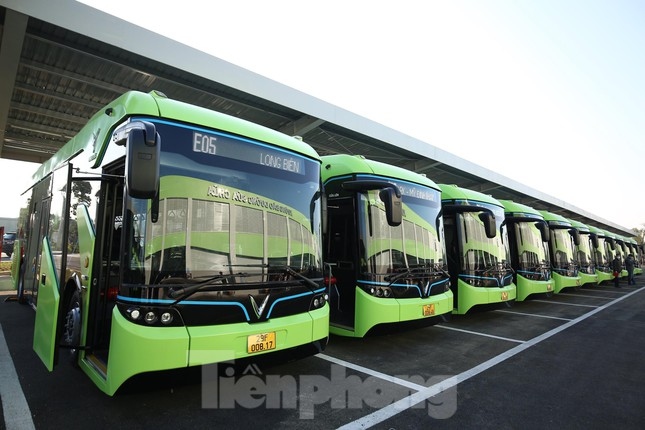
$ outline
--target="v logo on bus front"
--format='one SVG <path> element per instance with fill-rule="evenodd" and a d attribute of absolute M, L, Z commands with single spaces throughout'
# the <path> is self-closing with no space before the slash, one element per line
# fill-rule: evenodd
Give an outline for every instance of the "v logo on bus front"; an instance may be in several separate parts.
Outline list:
<path fill-rule="evenodd" d="M 249 299 L 250 299 L 252 307 L 258 319 L 260 319 L 265 308 L 268 302 L 269 296 L 271 295 L 267 294 L 262 302 L 259 307 L 255 299 L 252 295 L 249 295 Z"/>

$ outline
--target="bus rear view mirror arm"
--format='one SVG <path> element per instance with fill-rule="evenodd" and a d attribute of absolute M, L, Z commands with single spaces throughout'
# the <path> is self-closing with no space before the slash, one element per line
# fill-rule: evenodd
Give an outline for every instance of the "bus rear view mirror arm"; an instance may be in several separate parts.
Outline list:
<path fill-rule="evenodd" d="M 396 185 L 386 181 L 380 180 L 357 180 L 343 183 L 342 188 L 351 191 L 363 192 L 371 190 L 380 190 L 379 195 L 380 199 L 384 202 L 386 211 L 386 216 L 389 226 L 397 226 L 401 224 L 402 220 L 402 204 L 401 191 Z"/>
<path fill-rule="evenodd" d="M 160 143 L 160 137 L 152 123 L 141 121 L 132 121 L 116 129 L 112 137 L 115 145 L 126 145 L 126 181 L 128 193 L 133 198 L 151 199 L 157 196 L 159 185 Z"/>

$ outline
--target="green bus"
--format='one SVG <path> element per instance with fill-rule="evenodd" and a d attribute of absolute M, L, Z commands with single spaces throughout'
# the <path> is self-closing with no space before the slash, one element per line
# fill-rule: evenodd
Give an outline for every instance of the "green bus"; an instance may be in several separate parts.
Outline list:
<path fill-rule="evenodd" d="M 613 271 L 611 266 L 611 262 L 613 258 L 612 246 L 612 239 L 607 236 L 604 230 L 594 226 L 588 226 L 591 234 L 595 235 L 596 239 L 596 243 L 593 243 L 594 247 L 593 252 L 593 259 L 596 269 L 596 274 L 598 278 L 598 284 L 599 284 L 605 281 L 613 280 Z"/>
<path fill-rule="evenodd" d="M 607 240 L 610 244 L 610 250 L 609 260 L 611 265 L 614 258 L 616 257 L 624 264 L 624 259 L 622 253 L 622 248 L 619 244 L 617 240 L 617 235 L 607 230 L 603 230 L 604 233 Z M 627 271 L 623 268 L 620 273 L 619 277 L 627 276 Z"/>
<path fill-rule="evenodd" d="M 631 237 L 632 238 L 627 238 L 627 244 L 630 249 L 632 255 L 633 255 L 635 262 L 634 275 L 641 275 L 642 273 L 641 261 L 642 255 L 642 250 L 635 238 Z"/>
<path fill-rule="evenodd" d="M 628 275 L 625 264 L 627 256 L 631 253 L 631 249 L 628 245 L 628 239 L 622 235 L 616 234 L 614 235 L 615 243 L 615 249 L 621 260 L 623 267 L 621 273 L 621 277 L 627 277 Z"/>
<path fill-rule="evenodd" d="M 535 294 L 544 294 L 549 295 L 553 293 L 554 281 L 551 276 L 551 267 L 548 248 L 549 234 L 548 226 L 542 215 L 532 207 L 508 200 L 499 200 L 505 211 L 505 223 L 507 230 L 511 259 L 511 266 L 515 273 L 514 282 L 517 288 L 517 294 L 516 301 L 523 301 L 529 296 Z"/>
<path fill-rule="evenodd" d="M 447 270 L 441 213 L 441 200 L 439 187 L 426 177 L 407 170 L 357 156 L 340 154 L 322 157 L 322 179 L 327 200 L 326 211 L 327 224 L 323 252 L 325 264 L 330 268 L 325 277 L 329 280 L 330 333 L 343 336 L 362 337 L 370 334 L 408 326 L 431 325 L 444 319 L 452 310 L 453 299 Z"/>
<path fill-rule="evenodd" d="M 476 306 L 498 306 L 516 300 L 517 289 L 513 281 L 513 273 L 510 262 L 507 234 L 502 227 L 505 220 L 504 208 L 499 201 L 488 195 L 453 185 L 440 184 L 442 195 L 442 204 L 449 272 L 451 279 L 451 286 L 454 296 L 453 314 L 464 314 Z"/>
<path fill-rule="evenodd" d="M 593 251 L 596 247 L 598 238 L 596 234 L 591 232 L 590 226 L 578 221 L 569 219 L 572 226 L 578 231 L 579 236 L 579 243 L 574 247 L 575 255 L 575 259 L 578 266 L 578 274 L 580 278 L 581 287 L 588 284 L 597 285 L 599 282 L 599 277 L 597 273 L 593 255 Z"/>
<path fill-rule="evenodd" d="M 578 267 L 574 255 L 574 247 L 579 244 L 579 236 L 578 232 L 564 216 L 542 210 L 540 212 L 544 217 L 548 224 L 550 232 L 549 250 L 552 267 L 552 275 L 555 281 L 554 293 L 559 293 L 565 288 L 573 287 L 578 288 L 581 286 L 581 279 L 578 273 Z"/>
<path fill-rule="evenodd" d="M 615 250 L 617 251 L 621 258 L 621 260 L 624 260 L 628 251 L 626 248 L 625 242 L 625 238 L 621 235 L 618 234 L 614 234 L 614 238 L 616 246 Z"/>
<path fill-rule="evenodd" d="M 322 248 L 322 192 L 319 155 L 305 142 L 249 122 L 170 99 L 158 92 L 144 93 L 126 92 L 94 115 L 80 132 L 36 171 L 21 226 L 24 256 L 14 280 L 20 300 L 36 308 L 33 348 L 51 372 L 62 347 L 68 351 L 72 362 L 79 366 L 103 392 L 112 396 L 127 379 L 141 373 L 203 365 L 282 351 L 293 356 L 315 354 L 326 346 L 329 330 L 328 294 L 323 281 Z"/>
<path fill-rule="evenodd" d="M 611 255 L 611 259 L 612 259 L 616 256 L 621 257 L 621 250 L 617 245 L 616 238 L 616 234 L 611 232 L 607 230 L 603 230 L 605 236 L 609 242 L 610 244 Z"/>

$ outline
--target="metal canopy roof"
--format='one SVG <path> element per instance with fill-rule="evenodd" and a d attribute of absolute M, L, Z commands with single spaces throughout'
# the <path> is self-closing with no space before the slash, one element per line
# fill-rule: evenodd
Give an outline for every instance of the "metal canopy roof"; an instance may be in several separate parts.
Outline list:
<path fill-rule="evenodd" d="M 143 91 L 159 90 L 172 98 L 226 113 L 293 135 L 300 135 L 322 155 L 340 153 L 358 154 L 425 174 L 435 182 L 451 184 L 489 194 L 498 199 L 508 199 L 631 237 L 632 231 L 545 194 L 428 144 L 256 74 L 131 24 L 72 0 L 49 0 L 46 5 L 36 1 L 0 0 L 0 157 L 41 163 L 46 160 L 74 135 L 95 112 L 121 94 L 132 89 Z"/>

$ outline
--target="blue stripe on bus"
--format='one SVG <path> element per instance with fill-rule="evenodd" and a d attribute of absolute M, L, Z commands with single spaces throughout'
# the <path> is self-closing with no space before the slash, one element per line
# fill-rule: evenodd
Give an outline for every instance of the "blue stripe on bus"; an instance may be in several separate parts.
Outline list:
<path fill-rule="evenodd" d="M 506 279 L 511 278 L 512 280 L 512 275 L 507 275 L 502 278 L 501 279 L 501 283 L 499 278 L 493 277 L 476 276 L 470 275 L 465 275 L 461 274 L 460 273 L 459 278 L 464 279 L 478 279 L 491 280 L 495 280 L 496 282 L 499 287 L 505 286 L 504 284 L 506 280 Z"/>
<path fill-rule="evenodd" d="M 406 288 L 416 288 L 421 297 L 421 291 L 418 285 L 402 284 L 395 283 L 390 285 L 390 284 L 386 282 L 372 281 L 367 281 L 359 280 L 356 282 L 363 284 L 367 284 L 372 285 L 389 287 Z M 431 283 L 428 291 L 431 291 L 434 287 L 434 286 L 442 284 L 448 282 L 448 279 L 443 279 L 438 281 Z"/>
<path fill-rule="evenodd" d="M 182 304 L 191 305 L 214 306 L 236 306 L 240 307 L 243 311 L 246 318 L 247 322 L 250 322 L 250 318 L 246 309 L 241 303 L 237 302 L 209 301 L 191 301 L 187 300 L 185 301 L 181 301 Z M 120 296 L 117 296 L 117 300 L 120 300 L 124 302 L 135 303 L 146 305 L 153 305 L 157 304 L 162 305 L 167 305 L 174 304 L 177 300 L 161 299 L 143 299 Z"/>
<path fill-rule="evenodd" d="M 419 294 L 420 295 L 421 295 L 421 291 L 417 285 L 403 284 L 390 284 L 386 282 L 372 281 L 368 281 L 358 280 L 357 282 L 361 284 L 366 284 L 370 285 L 383 286 L 393 288 L 391 287 L 404 288 L 416 288 Z"/>
<path fill-rule="evenodd" d="M 275 305 L 279 302 L 302 297 L 309 295 L 312 295 L 324 292 L 326 288 L 323 288 L 309 292 L 306 292 L 295 295 L 280 298 L 274 301 L 271 306 L 267 314 L 267 319 L 271 317 L 270 316 Z"/>

